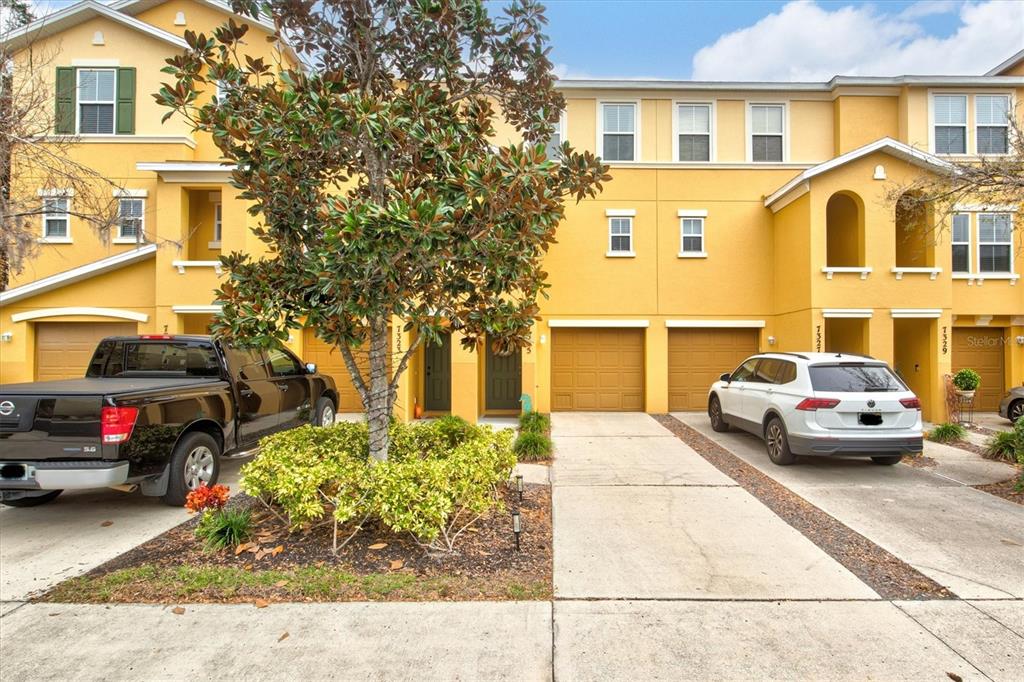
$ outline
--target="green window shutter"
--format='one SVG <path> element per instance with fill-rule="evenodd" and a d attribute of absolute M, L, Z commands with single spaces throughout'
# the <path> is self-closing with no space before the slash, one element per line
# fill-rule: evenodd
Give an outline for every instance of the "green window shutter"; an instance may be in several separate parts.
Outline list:
<path fill-rule="evenodd" d="M 136 73 L 135 68 L 118 68 L 117 73 L 117 121 L 116 134 L 135 134 L 135 95 Z"/>
<path fill-rule="evenodd" d="M 76 70 L 72 67 L 56 67 L 56 102 L 54 130 L 55 134 L 62 134 L 71 135 L 75 133 L 76 82 Z"/>

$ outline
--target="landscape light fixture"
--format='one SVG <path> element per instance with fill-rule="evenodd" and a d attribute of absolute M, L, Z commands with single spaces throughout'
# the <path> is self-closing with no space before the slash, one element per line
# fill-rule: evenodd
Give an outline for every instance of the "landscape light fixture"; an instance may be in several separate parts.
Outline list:
<path fill-rule="evenodd" d="M 516 482 L 516 490 L 518 494 L 518 499 L 521 503 L 523 501 L 524 489 L 524 480 L 522 474 L 517 474 L 515 478 Z"/>
<path fill-rule="evenodd" d="M 513 531 L 515 539 L 516 552 L 521 551 L 521 545 L 520 538 L 522 530 L 521 516 L 518 510 L 513 510 L 512 515 L 512 519 Z"/>

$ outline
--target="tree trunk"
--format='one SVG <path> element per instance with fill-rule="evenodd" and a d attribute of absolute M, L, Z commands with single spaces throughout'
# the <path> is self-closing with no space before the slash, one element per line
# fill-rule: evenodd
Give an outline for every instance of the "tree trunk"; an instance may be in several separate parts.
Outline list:
<path fill-rule="evenodd" d="M 388 458 L 389 444 L 389 424 L 392 404 L 390 379 L 387 360 L 390 353 L 390 341 L 386 318 L 378 318 L 370 322 L 369 377 L 367 384 L 367 394 L 364 399 L 369 431 L 369 454 L 375 460 L 384 461 Z"/>

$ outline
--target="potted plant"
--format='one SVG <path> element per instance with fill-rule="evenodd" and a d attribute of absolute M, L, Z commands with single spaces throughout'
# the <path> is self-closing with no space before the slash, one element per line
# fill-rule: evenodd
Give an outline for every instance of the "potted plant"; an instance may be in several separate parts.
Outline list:
<path fill-rule="evenodd" d="M 981 375 L 973 369 L 965 368 L 958 371 L 953 378 L 953 382 L 957 395 L 964 401 L 972 401 L 976 391 L 980 385 L 981 381 Z"/>

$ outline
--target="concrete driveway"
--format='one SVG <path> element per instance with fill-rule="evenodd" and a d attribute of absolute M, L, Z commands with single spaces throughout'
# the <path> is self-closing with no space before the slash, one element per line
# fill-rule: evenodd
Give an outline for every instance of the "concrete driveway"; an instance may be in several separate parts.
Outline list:
<path fill-rule="evenodd" d="M 965 599 L 1024 598 L 1024 507 L 972 488 L 966 485 L 1011 477 L 1014 469 L 961 451 L 928 445 L 926 452 L 941 462 L 935 471 L 902 465 L 887 467 L 856 459 L 803 458 L 794 466 L 780 467 L 770 463 L 761 440 L 742 432 L 714 433 L 705 414 L 681 413 L 674 416 L 725 447 L 735 455 Z"/>
<path fill-rule="evenodd" d="M 36 508 L 19 508 L 0 506 L 0 602 L 22 602 L 34 593 L 46 589 L 67 578 L 82 574 L 186 520 L 190 516 L 185 509 L 165 506 L 158 498 L 144 497 L 137 491 L 129 494 L 107 489 L 67 492 L 53 502 Z M 238 488 L 238 472 L 245 460 L 224 460 L 219 481 L 229 486 L 234 494 Z"/>

